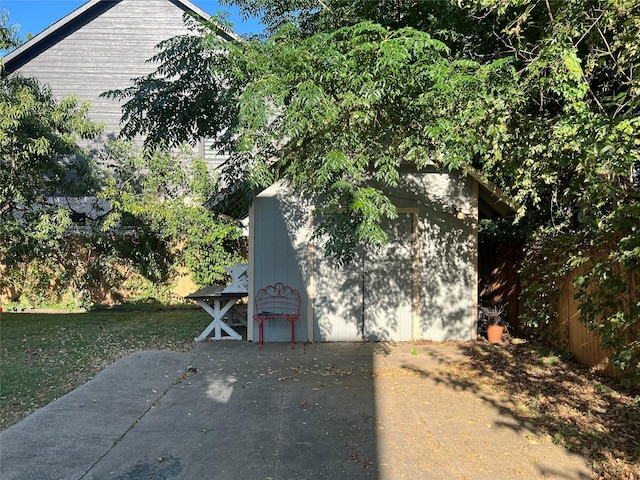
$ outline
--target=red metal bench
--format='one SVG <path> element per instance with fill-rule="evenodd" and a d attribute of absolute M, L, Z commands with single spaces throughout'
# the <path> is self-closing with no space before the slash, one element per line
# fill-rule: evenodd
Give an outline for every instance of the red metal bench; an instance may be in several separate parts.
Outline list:
<path fill-rule="evenodd" d="M 264 341 L 263 325 L 265 320 L 282 319 L 289 321 L 291 325 L 291 335 L 292 349 L 294 349 L 295 341 L 295 323 L 300 317 L 300 309 L 301 301 L 299 291 L 278 281 L 276 284 L 267 286 L 259 290 L 254 299 L 255 309 L 254 320 L 258 322 L 259 328 L 259 335 L 258 348 L 260 349 Z"/>

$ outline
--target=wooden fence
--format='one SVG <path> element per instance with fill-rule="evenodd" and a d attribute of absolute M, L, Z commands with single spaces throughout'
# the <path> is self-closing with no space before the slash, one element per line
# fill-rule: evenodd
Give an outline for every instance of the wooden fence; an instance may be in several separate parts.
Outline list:
<path fill-rule="evenodd" d="M 620 373 L 609 360 L 610 351 L 602 349 L 600 336 L 588 330 L 580 317 L 580 304 L 575 298 L 577 290 L 572 283 L 574 278 L 587 272 L 588 266 L 582 266 L 567 276 L 560 285 L 560 294 L 558 299 L 557 326 L 558 332 L 558 345 L 570 352 L 579 363 L 592 367 L 601 374 L 614 377 L 619 377 Z M 617 264 L 613 267 L 615 273 L 623 277 L 628 287 L 619 298 L 620 305 L 629 313 L 630 304 L 640 301 L 640 276 L 637 271 L 632 274 Z M 637 340 L 640 334 L 640 326 L 636 324 L 634 328 L 629 329 L 627 333 L 629 342 Z"/>
<path fill-rule="evenodd" d="M 518 270 L 523 257 L 523 245 L 519 243 L 510 243 L 485 241 L 480 244 L 478 259 L 479 279 L 479 296 L 481 303 L 488 305 L 506 305 L 507 320 L 512 328 L 519 329 L 519 315 L 521 306 L 519 301 L 520 285 Z"/>
<path fill-rule="evenodd" d="M 560 293 L 558 301 L 557 324 L 551 328 L 558 329 L 557 345 L 572 354 L 578 363 L 593 367 L 605 376 L 618 376 L 619 373 L 608 360 L 610 352 L 602 349 L 600 336 L 587 330 L 586 326 L 580 319 L 580 310 L 578 301 L 575 297 L 576 289 L 573 284 L 573 276 L 569 275 L 560 285 Z"/>
<path fill-rule="evenodd" d="M 556 323 L 548 327 L 549 338 L 559 348 L 572 354 L 579 363 L 592 367 L 602 375 L 618 377 L 620 373 L 609 361 L 610 351 L 602 350 L 600 337 L 593 332 L 588 331 L 580 316 L 580 304 L 574 297 L 577 291 L 573 284 L 575 276 L 587 273 L 588 265 L 585 265 L 565 277 L 559 285 Z M 510 244 L 495 242 L 483 242 L 480 246 L 479 256 L 480 300 L 490 305 L 507 304 L 508 318 L 509 323 L 517 331 L 521 326 L 518 317 L 522 308 L 519 300 L 520 286 L 518 270 L 524 257 L 522 244 Z M 628 287 L 619 302 L 628 310 L 630 305 L 640 301 L 640 275 L 637 270 L 633 275 L 617 267 L 616 274 L 623 274 Z M 628 331 L 629 341 L 639 340 L 640 336 L 640 326 L 636 326 Z"/>

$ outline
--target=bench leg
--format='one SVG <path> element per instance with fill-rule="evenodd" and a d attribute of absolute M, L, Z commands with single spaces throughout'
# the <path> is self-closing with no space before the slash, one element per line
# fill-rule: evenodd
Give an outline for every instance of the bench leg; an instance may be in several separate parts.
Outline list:
<path fill-rule="evenodd" d="M 258 349 L 260 350 L 264 342 L 264 331 L 263 327 L 264 323 L 264 320 L 255 319 L 259 326 L 259 330 Z M 291 326 L 291 343 L 292 351 L 295 347 L 295 322 L 290 320 Z"/>
<path fill-rule="evenodd" d="M 259 333 L 258 350 L 260 350 L 264 342 L 263 323 L 263 321 L 258 321 L 259 327 Z"/>

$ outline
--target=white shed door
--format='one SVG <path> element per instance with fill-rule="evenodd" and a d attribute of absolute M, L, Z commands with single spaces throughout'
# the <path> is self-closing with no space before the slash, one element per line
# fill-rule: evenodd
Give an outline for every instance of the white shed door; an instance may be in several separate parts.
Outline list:
<path fill-rule="evenodd" d="M 314 270 L 315 280 L 314 323 L 314 341 L 357 341 L 362 339 L 362 323 L 363 319 L 362 302 L 363 297 L 362 292 L 363 285 L 362 270 L 362 252 L 358 250 L 358 258 L 351 264 L 340 268 L 330 260 L 325 258 L 323 250 L 318 250 L 316 254 Z"/>
<path fill-rule="evenodd" d="M 389 243 L 380 249 L 369 248 L 364 259 L 364 338 L 375 341 L 407 341 L 413 338 L 413 308 L 412 303 L 413 281 L 412 267 L 413 263 L 413 213 L 400 213 L 396 220 L 384 220 L 383 227 L 389 236 Z"/>
<path fill-rule="evenodd" d="M 324 253 L 320 248 L 316 252 L 314 264 L 315 287 L 314 310 L 314 341 L 354 341 L 364 338 L 374 341 L 404 341 L 412 339 L 413 328 L 412 301 L 413 279 L 412 271 L 413 259 L 413 213 L 400 213 L 396 220 L 384 220 L 383 227 L 389 236 L 389 243 L 381 249 L 366 247 L 359 251 L 355 260 L 348 266 L 338 267 L 324 257 Z"/>

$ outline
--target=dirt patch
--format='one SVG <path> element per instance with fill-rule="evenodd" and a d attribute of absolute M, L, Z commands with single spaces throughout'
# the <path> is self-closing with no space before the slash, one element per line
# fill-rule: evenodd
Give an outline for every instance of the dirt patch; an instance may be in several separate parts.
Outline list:
<path fill-rule="evenodd" d="M 578 364 L 540 343 L 515 339 L 498 344 L 480 343 L 469 344 L 469 359 L 449 366 L 451 373 L 481 386 L 509 396 L 511 400 L 508 407 L 513 415 L 531 421 L 536 427 L 536 433 L 541 441 L 551 441 L 590 458 L 595 479 L 640 480 L 640 390 L 623 388 L 613 380 L 597 376 L 593 371 Z"/>

